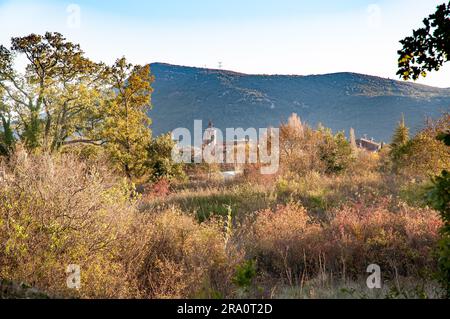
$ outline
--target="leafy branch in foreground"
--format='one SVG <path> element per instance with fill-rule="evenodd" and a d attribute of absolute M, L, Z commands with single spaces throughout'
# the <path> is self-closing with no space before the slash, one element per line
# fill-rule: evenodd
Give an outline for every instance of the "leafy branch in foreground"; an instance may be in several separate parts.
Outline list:
<path fill-rule="evenodd" d="M 450 2 L 438 6 L 436 12 L 423 20 L 424 27 L 413 31 L 413 36 L 407 37 L 401 41 L 403 48 L 398 52 L 400 56 L 398 66 L 399 68 L 397 74 L 405 80 L 411 79 L 416 80 L 421 76 L 425 77 L 429 71 L 436 70 L 437 72 L 445 62 L 449 61 L 450 49 Z M 450 297 L 450 173 L 444 169 L 441 175 L 433 178 L 433 186 L 429 195 L 429 201 L 436 210 L 440 211 L 444 225 L 441 231 L 442 236 L 439 247 L 439 255 L 440 279 L 447 293 L 447 297 Z M 450 144 L 450 136 L 447 117 L 446 124 L 447 128 L 442 130 L 438 135 L 438 140 L 445 143 L 448 147 Z"/>
<path fill-rule="evenodd" d="M 403 48 L 397 52 L 400 56 L 398 62 L 398 70 L 397 74 L 405 80 L 411 79 L 416 80 L 421 76 L 425 77 L 427 73 L 434 70 L 438 71 L 445 62 L 449 61 L 450 49 L 450 2 L 438 6 L 436 12 L 423 20 L 424 27 L 418 29 L 413 31 L 413 35 L 407 37 L 400 41 Z"/>

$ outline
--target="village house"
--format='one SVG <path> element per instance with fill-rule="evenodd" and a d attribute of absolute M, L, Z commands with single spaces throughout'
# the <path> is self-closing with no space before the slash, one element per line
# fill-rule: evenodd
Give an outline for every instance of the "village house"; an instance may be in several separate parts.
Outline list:
<path fill-rule="evenodd" d="M 362 137 L 364 138 L 357 139 L 356 142 L 357 147 L 358 147 L 367 151 L 377 153 L 375 152 L 379 152 L 383 147 L 383 143 L 379 143 L 373 140 L 375 139 L 371 138 L 373 139 L 369 139 L 366 137 Z"/>
<path fill-rule="evenodd" d="M 237 172 L 241 170 L 240 164 L 234 162 L 229 164 L 226 159 L 230 158 L 235 153 L 241 150 L 245 151 L 248 146 L 251 142 L 249 139 L 236 139 L 232 141 L 219 141 L 217 138 L 217 130 L 214 126 L 210 120 L 208 127 L 205 131 L 203 143 L 203 147 L 210 146 L 214 146 L 216 151 L 223 153 L 223 169 L 230 170 L 233 172 Z"/>

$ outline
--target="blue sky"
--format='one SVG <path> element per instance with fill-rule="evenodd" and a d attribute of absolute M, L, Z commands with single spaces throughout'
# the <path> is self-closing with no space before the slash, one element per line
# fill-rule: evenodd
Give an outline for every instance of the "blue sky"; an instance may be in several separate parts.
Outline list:
<path fill-rule="evenodd" d="M 443 0 L 348 0 L 344 1 L 268 0 L 203 0 L 93 1 L 82 0 L 60 1 L 0 0 L 0 43 L 8 45 L 10 37 L 34 32 L 59 31 L 72 41 L 78 42 L 91 58 L 110 63 L 116 58 L 125 55 L 132 63 L 164 62 L 185 65 L 216 68 L 222 61 L 223 68 L 248 73 L 283 74 L 319 74 L 346 71 L 396 78 L 396 52 L 400 47 L 398 41 L 420 25 L 423 18 L 432 12 Z M 440 72 L 431 74 L 419 83 L 450 88 L 450 66 L 446 66 Z"/>
<path fill-rule="evenodd" d="M 177 19 L 181 20 L 200 19 L 206 20 L 225 19 L 237 20 L 287 18 L 298 18 L 307 15 L 318 13 L 343 11 L 366 6 L 374 1 L 357 0 L 337 1 L 328 1 L 283 0 L 279 1 L 273 0 L 183 0 L 157 1 L 111 1 L 101 0 L 99 1 L 77 1 L 79 5 L 96 10 L 138 18 L 157 20 Z"/>

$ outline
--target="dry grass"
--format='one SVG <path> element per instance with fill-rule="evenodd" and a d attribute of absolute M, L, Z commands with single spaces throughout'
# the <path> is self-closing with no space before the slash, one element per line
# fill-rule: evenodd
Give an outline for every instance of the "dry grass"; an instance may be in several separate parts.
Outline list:
<path fill-rule="evenodd" d="M 153 186 L 147 194 L 138 197 L 129 183 L 114 175 L 107 166 L 99 162 L 92 163 L 73 155 L 29 155 L 19 151 L 10 161 L 1 163 L 2 179 L 0 183 L 0 280 L 23 282 L 53 296 L 92 298 L 232 298 L 242 296 L 272 298 L 315 298 L 328 297 L 345 298 L 421 296 L 420 290 L 427 296 L 436 297 L 429 286 L 424 288 L 423 282 L 432 283 L 431 275 L 437 267 L 433 252 L 441 225 L 438 214 L 419 201 L 422 195 L 414 181 L 401 179 L 379 170 L 381 157 L 360 152 L 350 170 L 340 175 L 328 175 L 311 170 L 299 173 L 285 169 L 280 176 L 260 177 L 253 171 L 236 181 L 172 185 L 162 184 Z M 386 288 L 378 293 L 369 293 L 364 287 L 367 266 L 374 263 L 380 265 Z M 256 260 L 256 276 L 249 279 L 251 287 L 238 287 L 233 279 L 237 270 L 249 260 Z M 66 270 L 68 264 L 81 265 L 82 287 L 79 291 L 66 288 Z M 224 226 L 230 206 L 232 213 L 232 223 Z"/>
<path fill-rule="evenodd" d="M 305 209 L 296 205 L 281 206 L 274 210 L 265 210 L 257 213 L 254 221 L 248 221 L 239 238 L 247 244 L 245 249 L 248 258 L 257 260 L 261 271 L 280 279 L 285 284 L 292 286 L 299 286 L 306 280 L 325 274 L 331 274 L 336 278 L 345 279 L 356 279 L 363 275 L 367 266 L 374 263 L 380 265 L 385 279 L 392 280 L 400 276 L 420 278 L 425 275 L 424 271 L 431 272 L 436 269 L 436 261 L 431 254 L 438 239 L 441 223 L 437 214 L 430 209 L 418 209 L 405 206 L 397 209 L 391 208 L 388 200 L 370 207 L 355 205 L 336 210 L 328 223 L 320 223 L 309 215 Z"/>
<path fill-rule="evenodd" d="M 230 247 L 226 249 L 222 225 L 217 222 L 199 224 L 194 218 L 172 209 L 158 213 L 137 211 L 137 202 L 128 184 L 94 168 L 87 166 L 70 155 L 54 156 L 27 156 L 22 152 L 7 165 L 2 165 L 8 175 L 8 180 L 0 185 L 0 278 L 11 281 L 27 283 L 53 296 L 93 298 L 132 298 L 136 297 L 163 298 L 193 297 L 199 294 L 211 296 L 219 291 L 230 293 L 227 284 L 239 255 Z M 82 287 L 79 291 L 66 288 L 66 267 L 70 264 L 80 265 Z"/>
<path fill-rule="evenodd" d="M 104 172 L 88 166 L 70 156 L 63 156 L 55 158 L 48 156 L 28 156 L 21 151 L 5 168 L 9 179 L 2 184 L 0 190 L 0 246 L 0 277 L 10 280 L 22 281 L 46 291 L 52 295 L 64 296 L 99 297 L 128 296 L 133 294 L 134 287 L 127 279 L 127 274 L 123 266 L 117 259 L 121 249 L 120 243 L 127 237 L 128 226 L 133 220 L 129 217 L 135 214 L 134 203 L 130 202 L 127 187 Z M 66 289 L 66 267 L 70 264 L 77 264 L 82 267 L 85 286 L 79 293 Z"/>
<path fill-rule="evenodd" d="M 133 267 L 142 297 L 151 298 L 168 298 L 205 297 L 211 298 L 217 295 L 231 294 L 229 282 L 236 264 L 241 256 L 231 247 L 226 247 L 222 223 L 215 222 L 198 224 L 193 217 L 188 216 L 176 210 L 170 210 L 165 212 L 147 217 L 146 236 L 142 239 L 143 245 L 138 249 L 134 249 L 133 256 L 134 263 Z"/>

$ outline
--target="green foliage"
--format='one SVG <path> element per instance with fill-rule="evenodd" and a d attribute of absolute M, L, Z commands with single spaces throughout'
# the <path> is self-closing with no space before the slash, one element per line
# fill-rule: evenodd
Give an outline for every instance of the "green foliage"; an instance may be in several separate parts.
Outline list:
<path fill-rule="evenodd" d="M 9 155 L 14 145 L 14 136 L 11 121 L 12 118 L 11 113 L 7 105 L 3 103 L 1 92 L 0 88 L 0 155 L 6 156 Z"/>
<path fill-rule="evenodd" d="M 113 66 L 108 69 L 109 76 L 113 84 L 112 89 L 116 94 L 111 100 L 107 101 L 104 111 L 105 117 L 104 124 L 100 133 L 100 139 L 106 143 L 106 148 L 113 160 L 129 178 L 142 176 L 145 172 L 145 166 L 147 162 L 147 153 L 146 149 L 150 142 L 151 138 L 151 132 L 149 128 L 150 120 L 147 115 L 150 105 L 150 99 L 152 90 L 151 85 L 153 78 L 150 74 L 149 66 L 144 67 L 131 65 L 126 62 L 125 57 L 117 60 Z"/>
<path fill-rule="evenodd" d="M 399 122 L 397 127 L 392 138 L 391 146 L 390 151 L 390 156 L 393 166 L 394 171 L 398 171 L 398 167 L 404 162 L 403 157 L 406 152 L 406 147 L 409 141 L 409 129 L 405 123 L 404 117 L 403 116 L 400 122 Z"/>
<path fill-rule="evenodd" d="M 354 151 L 350 142 L 345 138 L 345 134 L 342 132 L 335 134 L 329 129 L 320 124 L 316 130 L 301 122 L 300 118 L 295 113 L 289 119 L 287 123 L 281 125 L 280 130 L 280 157 L 281 165 L 286 170 L 292 173 L 303 175 L 313 170 L 330 174 L 338 174 L 343 172 L 350 167 L 354 159 Z"/>
<path fill-rule="evenodd" d="M 429 194 L 429 199 L 432 204 L 434 208 L 442 213 L 442 217 L 447 226 L 450 226 L 450 172 L 444 170 L 441 175 L 434 178 L 433 181 L 433 187 Z"/>
<path fill-rule="evenodd" d="M 429 122 L 427 127 L 418 133 L 411 139 L 407 135 L 408 130 L 403 121 L 399 125 L 394 135 L 392 145 L 391 143 L 390 157 L 392 164 L 393 172 L 413 177 L 424 178 L 428 179 L 430 175 L 433 176 L 438 174 L 445 169 L 450 169 L 450 150 L 443 142 L 435 137 L 448 129 L 450 116 L 447 114 L 440 119 L 434 122 Z"/>
<path fill-rule="evenodd" d="M 441 175 L 434 178 L 433 181 L 433 186 L 428 195 L 429 202 L 434 208 L 440 212 L 444 224 L 441 231 L 442 238 L 439 243 L 439 257 L 440 279 L 447 293 L 447 297 L 450 297 L 450 172 L 444 170 Z"/>
<path fill-rule="evenodd" d="M 206 196 L 199 195 L 184 199 L 182 203 L 182 206 L 195 212 L 198 220 L 201 222 L 205 221 L 209 219 L 213 216 L 227 216 L 228 212 L 227 206 L 231 206 L 232 210 L 237 211 L 240 204 L 237 199 L 233 194 L 228 194 L 224 193 L 222 194 L 210 194 Z"/>
<path fill-rule="evenodd" d="M 424 27 L 418 29 L 413 31 L 413 35 L 407 37 L 400 42 L 403 48 L 397 52 L 400 56 L 398 62 L 399 69 L 397 74 L 406 80 L 411 79 L 417 80 L 421 76 L 425 77 L 429 71 L 435 70 L 439 70 L 442 65 L 449 60 L 450 54 L 450 3 L 444 4 L 437 7 L 437 11 L 423 20 Z"/>
<path fill-rule="evenodd" d="M 403 115 L 402 118 L 397 127 L 392 138 L 392 140 L 391 144 L 392 150 L 399 149 L 406 145 L 409 140 L 409 128 L 406 126 L 405 121 Z"/>
<path fill-rule="evenodd" d="M 442 229 L 442 237 L 439 247 L 439 264 L 441 272 L 440 277 L 442 283 L 447 292 L 447 297 L 450 297 L 450 175 L 449 171 L 450 155 L 448 148 L 450 144 L 449 124 L 449 115 L 444 117 L 444 128 L 439 132 L 431 130 L 432 134 L 419 134 L 415 141 L 408 146 L 408 152 L 417 154 L 416 160 L 427 157 L 429 163 L 431 162 L 435 170 L 443 169 L 442 175 L 433 178 L 433 186 L 428 197 L 430 204 L 441 213 L 444 225 Z M 437 70 L 450 59 L 450 3 L 439 5 L 435 13 L 424 19 L 424 27 L 413 31 L 413 36 L 408 37 L 401 41 L 403 48 L 399 52 L 399 69 L 397 73 L 406 80 L 411 79 L 417 80 L 421 76 L 426 76 L 428 71 Z M 430 159 L 430 154 L 436 155 L 434 161 Z M 411 158 L 406 158 L 404 162 L 411 162 Z M 420 167 L 413 167 L 417 170 Z M 437 136 L 437 140 L 433 140 Z"/>
<path fill-rule="evenodd" d="M 441 213 L 441 217 L 443 221 L 443 226 L 441 230 L 442 237 L 439 243 L 438 250 L 439 257 L 440 279 L 445 289 L 446 289 L 447 297 L 450 298 L 450 172 L 444 169 L 440 176 L 438 176 L 432 179 L 433 186 L 430 187 L 428 195 L 428 202 L 437 210 Z M 437 135 L 437 140 L 443 142 L 448 148 L 450 145 L 450 134 L 447 129 Z"/>
<path fill-rule="evenodd" d="M 448 132 L 443 132 L 438 135 L 437 139 L 443 142 L 444 142 L 445 145 L 450 146 L 450 133 Z"/>
<path fill-rule="evenodd" d="M 175 180 L 185 179 L 185 175 L 182 163 L 177 163 L 173 160 L 172 155 L 172 151 L 176 144 L 172 139 L 170 134 L 166 134 L 158 137 L 152 140 L 149 145 L 147 150 L 148 152 L 148 166 L 150 170 L 151 178 L 152 181 L 157 181 L 162 179 L 166 179 L 170 181 Z"/>
<path fill-rule="evenodd" d="M 319 146 L 319 150 L 320 158 L 325 165 L 326 169 L 326 173 L 333 174 L 340 173 L 344 171 L 349 167 L 353 160 L 353 151 L 350 143 L 347 141 L 343 132 L 340 132 L 335 135 L 328 131 L 322 131 L 322 142 Z"/>
<path fill-rule="evenodd" d="M 104 146 L 112 160 L 129 178 L 141 176 L 145 171 L 147 160 L 147 147 L 151 140 L 150 121 L 146 113 L 150 109 L 153 78 L 150 74 L 149 66 L 142 67 L 129 65 L 124 58 L 117 60 L 115 64 L 109 67 L 101 63 L 96 63 L 86 58 L 79 45 L 67 41 L 61 34 L 48 32 L 43 35 L 32 34 L 28 36 L 12 38 L 11 51 L 0 45 L 0 146 L 0 152 L 6 154 L 14 143 L 15 135 L 30 151 L 58 152 L 63 146 L 74 145 Z M 28 63 L 24 74 L 15 71 L 13 65 L 15 55 L 23 55 Z"/>
<path fill-rule="evenodd" d="M 245 290 L 248 290 L 251 286 L 255 277 L 256 277 L 257 273 L 256 265 L 255 261 L 251 260 L 248 260 L 242 264 L 237 266 L 236 272 L 233 278 L 233 283 L 239 287 Z"/>
<path fill-rule="evenodd" d="M 88 119 L 96 114 L 95 109 L 99 103 L 101 81 L 103 74 L 103 66 L 93 62 L 86 58 L 80 46 L 67 41 L 61 34 L 48 32 L 44 35 L 32 34 L 28 36 L 12 38 L 11 51 L 0 45 L 0 87 L 5 93 L 4 102 L 16 116 L 14 130 L 27 147 L 33 150 L 39 148 L 49 151 L 54 151 L 60 148 L 67 140 L 75 135 L 87 137 L 89 130 Z M 14 56 L 25 56 L 27 64 L 26 71 L 23 75 L 13 69 Z"/>
<path fill-rule="evenodd" d="M 415 207 L 425 207 L 429 204 L 426 199 L 429 191 L 431 182 L 427 180 L 421 184 L 416 181 L 404 184 L 399 190 L 399 195 L 400 199 L 409 205 Z"/>

